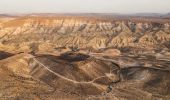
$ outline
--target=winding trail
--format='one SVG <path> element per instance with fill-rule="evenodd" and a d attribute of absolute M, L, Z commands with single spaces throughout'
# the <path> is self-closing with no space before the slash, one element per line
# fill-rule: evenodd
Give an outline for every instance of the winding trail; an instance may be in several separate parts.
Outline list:
<path fill-rule="evenodd" d="M 106 75 L 98 77 L 92 80 L 93 81 L 84 82 L 80 81 L 82 82 L 77 81 L 67 78 L 66 77 L 59 74 L 53 71 L 46 66 L 35 58 L 35 57 L 31 55 L 32 59 L 37 63 L 42 66 L 47 70 L 52 73 L 58 77 L 59 77 L 70 82 L 78 84 L 97 84 L 93 82 L 95 82 L 95 81 L 101 78 L 108 77 L 110 76 L 108 75 Z M 111 74 L 110 75 L 111 77 Z"/>

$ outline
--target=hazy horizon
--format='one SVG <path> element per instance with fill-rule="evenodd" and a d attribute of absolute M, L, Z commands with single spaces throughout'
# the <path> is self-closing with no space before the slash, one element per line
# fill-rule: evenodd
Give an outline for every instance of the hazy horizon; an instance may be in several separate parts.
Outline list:
<path fill-rule="evenodd" d="M 142 1 L 133 0 L 90 0 L 47 0 L 45 1 L 39 0 L 1 0 L 0 7 L 0 13 L 115 13 L 124 14 L 143 13 L 169 13 L 170 9 L 169 3 L 170 5 L 170 0 L 140 0 Z"/>

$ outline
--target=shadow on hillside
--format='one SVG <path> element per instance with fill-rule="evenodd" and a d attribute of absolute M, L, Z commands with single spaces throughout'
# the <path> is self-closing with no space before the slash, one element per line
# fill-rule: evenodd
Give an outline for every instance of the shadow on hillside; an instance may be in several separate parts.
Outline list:
<path fill-rule="evenodd" d="M 62 60 L 68 62 L 75 62 L 87 60 L 90 56 L 88 55 L 83 54 L 79 53 L 66 52 L 68 53 L 64 53 L 59 56 L 49 55 L 42 54 L 38 55 L 35 56 L 39 57 L 43 57 L 55 60 Z"/>
<path fill-rule="evenodd" d="M 0 51 L 0 60 L 7 58 L 14 55 L 15 54 L 7 53 L 9 52 Z"/>

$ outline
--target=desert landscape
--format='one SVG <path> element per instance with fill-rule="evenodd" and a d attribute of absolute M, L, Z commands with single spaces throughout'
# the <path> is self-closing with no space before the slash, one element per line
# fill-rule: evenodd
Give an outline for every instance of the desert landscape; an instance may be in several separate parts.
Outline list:
<path fill-rule="evenodd" d="M 106 14 L 40 14 L 14 15 L 9 15 L 1 14 L 0 17 L 0 100 L 170 100 L 170 14 L 153 16 L 151 15 L 144 16 L 140 15 L 126 16 Z"/>

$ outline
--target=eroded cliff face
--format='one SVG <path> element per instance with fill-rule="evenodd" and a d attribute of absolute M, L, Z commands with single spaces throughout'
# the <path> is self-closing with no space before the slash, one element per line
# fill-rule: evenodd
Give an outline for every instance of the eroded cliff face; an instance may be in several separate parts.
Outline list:
<path fill-rule="evenodd" d="M 111 48 L 109 47 L 118 48 L 124 48 L 129 47 L 127 48 L 148 49 L 160 49 L 164 48 L 166 49 L 170 47 L 166 45 L 170 40 L 170 24 L 168 20 L 162 22 L 150 21 L 122 20 L 104 19 L 90 18 L 58 17 L 25 17 L 21 18 L 16 18 L 12 20 L 4 21 L 0 21 L 0 50 L 15 51 L 21 51 L 19 52 L 28 51 L 32 49 L 30 45 L 36 43 L 39 50 L 45 50 L 45 48 L 48 44 L 48 50 L 60 47 L 77 47 L 80 49 L 90 48 L 96 50 L 104 48 Z"/>

